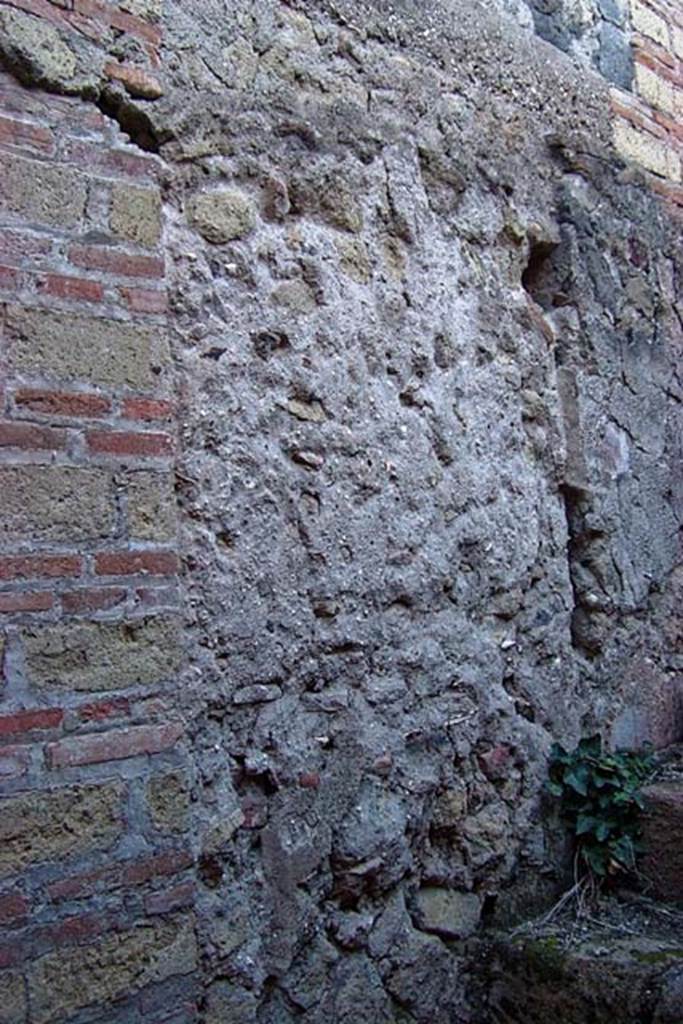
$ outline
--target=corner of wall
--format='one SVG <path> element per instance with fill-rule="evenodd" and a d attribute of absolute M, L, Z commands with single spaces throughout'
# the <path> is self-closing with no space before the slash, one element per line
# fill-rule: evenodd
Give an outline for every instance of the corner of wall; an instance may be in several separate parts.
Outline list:
<path fill-rule="evenodd" d="M 0 780 L 0 987 L 3 1022 L 53 1022 L 94 1010 L 98 1020 L 192 1022 L 196 1014 L 193 858 L 187 834 L 191 783 L 177 699 L 182 653 L 174 483 L 175 401 L 167 335 L 160 159 L 130 144 L 114 121 L 85 98 L 60 93 L 90 92 L 81 72 L 85 53 L 95 52 L 104 78 L 120 82 L 127 96 L 152 88 L 149 67 L 158 62 L 158 3 L 135 0 L 120 3 L 32 1 L 0 6 L 5 57 L 13 72 L 0 75 L 0 482 L 3 510 L 0 544 Z M 105 58 L 113 39 L 122 40 L 140 65 Z"/>

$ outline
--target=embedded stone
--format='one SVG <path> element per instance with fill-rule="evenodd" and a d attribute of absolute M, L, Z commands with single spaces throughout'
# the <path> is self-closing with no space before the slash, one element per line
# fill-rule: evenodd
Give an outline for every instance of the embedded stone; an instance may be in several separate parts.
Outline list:
<path fill-rule="evenodd" d="M 314 422 L 323 422 L 326 418 L 324 409 L 321 403 L 317 400 L 307 401 L 296 399 L 292 399 L 286 403 L 287 411 L 296 418 L 303 421 Z"/>
<path fill-rule="evenodd" d="M 139 540 L 172 541 L 176 534 L 176 497 L 174 491 L 172 474 L 163 472 L 134 471 L 129 474 L 127 483 L 128 505 L 128 519 L 131 536 Z"/>
<path fill-rule="evenodd" d="M 180 668 L 179 622 L 174 618 L 151 617 L 127 622 L 80 622 L 27 628 L 23 635 L 27 675 L 30 683 L 37 688 L 100 692 L 139 686 L 147 686 L 172 680 Z"/>
<path fill-rule="evenodd" d="M 419 891 L 416 900 L 415 920 L 418 927 L 425 931 L 450 939 L 466 939 L 477 930 L 481 914 L 480 898 L 474 893 L 459 892 L 435 887 L 426 887 Z"/>
<path fill-rule="evenodd" d="M 313 311 L 317 304 L 315 295 L 311 287 L 303 280 L 296 279 L 290 281 L 286 281 L 275 288 L 270 297 L 273 304 L 284 308 L 295 314 L 307 314 Z"/>
<path fill-rule="evenodd" d="M 162 832 L 182 832 L 187 827 L 188 821 L 190 795 L 188 777 L 179 771 L 153 777 L 149 782 L 147 788 L 147 799 L 150 816 L 156 829 Z"/>
<path fill-rule="evenodd" d="M 35 84 L 73 87 L 78 63 L 74 53 L 65 42 L 58 30 L 45 19 L 21 11 L 3 8 L 0 12 L 0 50 L 11 64 L 19 64 L 26 77 L 30 77 Z"/>
<path fill-rule="evenodd" d="M 192 224 L 206 240 L 213 244 L 222 244 L 246 236 L 255 226 L 255 213 L 251 202 L 244 194 L 232 189 L 212 189 L 196 194 L 191 200 L 189 206 L 189 217 Z"/>
<path fill-rule="evenodd" d="M 74 380 L 87 380 L 89 384 L 140 391 L 159 388 L 159 378 L 168 365 L 169 357 L 166 341 L 155 332 L 141 325 L 107 318 L 85 316 L 12 305 L 7 310 L 7 333 L 9 340 L 9 359 L 12 369 L 28 376 L 44 376 L 71 384 Z"/>
<path fill-rule="evenodd" d="M 4 497 L 3 519 L 0 528 L 0 535 L 5 541 L 14 542 L 23 540 L 65 542 L 103 539 L 113 534 L 115 523 L 114 489 L 111 474 L 106 471 L 79 467 L 39 466 L 4 466 L 0 468 L 0 489 Z"/>
<path fill-rule="evenodd" d="M 356 239 L 340 238 L 335 243 L 340 259 L 340 267 L 344 274 L 361 284 L 365 284 L 370 281 L 372 274 L 367 248 L 362 241 Z"/>
<path fill-rule="evenodd" d="M 0 195 L 0 208 L 29 222 L 55 227 L 76 228 L 84 218 L 87 196 L 87 178 L 76 169 L 71 169 L 67 176 L 61 167 L 4 152 L 0 157 L 0 173 L 3 185 Z"/>
<path fill-rule="evenodd" d="M 282 695 L 281 687 L 277 685 L 263 684 L 255 684 L 243 687 L 237 690 L 233 697 L 233 702 L 238 705 L 245 704 L 252 704 L 268 702 L 276 700 Z"/>
<path fill-rule="evenodd" d="M 21 795 L 3 800 L 0 804 L 0 876 L 24 870 L 31 865 L 107 847 L 120 833 L 123 827 L 122 814 L 123 786 L 118 783 L 103 785 L 89 785 Z"/>
<path fill-rule="evenodd" d="M 161 230 L 161 200 L 157 189 L 117 183 L 112 190 L 110 225 L 113 233 L 121 238 L 149 248 L 156 246 L 159 241 Z"/>
<path fill-rule="evenodd" d="M 673 903 L 681 899 L 683 892 L 683 785 L 679 782 L 658 782 L 647 787 L 641 792 L 645 802 L 645 811 L 642 817 L 642 843 L 644 851 L 640 871 L 649 884 L 649 890 L 659 899 Z"/>
<path fill-rule="evenodd" d="M 29 995 L 33 1022 L 37 1024 L 48 1024 L 71 1016 L 84 1008 L 128 996 L 153 983 L 160 983 L 173 976 L 188 974 L 196 968 L 197 948 L 193 921 L 188 918 L 152 924 L 144 922 L 131 930 L 111 935 L 82 947 L 60 950 L 35 959 L 29 969 Z"/>

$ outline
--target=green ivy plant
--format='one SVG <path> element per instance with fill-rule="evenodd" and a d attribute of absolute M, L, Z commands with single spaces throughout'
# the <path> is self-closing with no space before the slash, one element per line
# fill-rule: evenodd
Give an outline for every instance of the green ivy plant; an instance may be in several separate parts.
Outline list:
<path fill-rule="evenodd" d="M 636 856 L 641 851 L 639 817 L 643 804 L 640 788 L 654 770 L 655 760 L 651 748 L 636 752 L 603 753 L 600 735 L 582 739 L 571 753 L 558 744 L 552 746 L 547 790 L 560 801 L 561 815 L 574 835 L 579 865 L 593 877 L 601 880 L 609 876 L 634 869 Z"/>

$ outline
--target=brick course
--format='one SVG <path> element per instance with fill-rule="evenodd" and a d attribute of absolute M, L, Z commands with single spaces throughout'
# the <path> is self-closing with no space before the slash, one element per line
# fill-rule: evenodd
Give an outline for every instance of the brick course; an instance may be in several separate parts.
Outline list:
<path fill-rule="evenodd" d="M 649 175 L 651 186 L 668 200 L 673 208 L 683 212 L 683 130 L 680 125 L 683 114 L 683 52 L 678 44 L 683 28 L 683 16 L 666 0 L 630 0 L 634 77 L 631 94 L 618 88 L 611 91 L 614 116 L 614 137 L 617 150 L 627 159 L 640 165 Z"/>
<path fill-rule="evenodd" d="M 64 717 L 64 710 L 57 708 L 19 711 L 13 714 L 0 716 L 0 737 L 40 730 L 52 729 L 61 725 Z"/>
<path fill-rule="evenodd" d="M 71 393 L 46 390 L 38 388 L 20 388 L 14 394 L 14 405 L 19 413 L 36 413 L 51 417 L 100 418 L 111 412 L 112 404 L 110 399 L 96 394 Z"/>
<path fill-rule="evenodd" d="M 82 589 L 66 592 L 61 595 L 62 607 L 65 613 L 71 613 L 75 614 L 107 610 L 118 605 L 126 599 L 127 590 L 123 588 L 80 588 Z"/>
<path fill-rule="evenodd" d="M 111 998 L 132 999 L 134 1019 L 166 1019 L 177 1009 L 172 990 L 143 1005 L 136 991 L 196 968 L 193 922 L 194 882 L 174 877 L 193 866 L 192 853 L 178 846 L 187 821 L 176 823 L 174 848 L 158 815 L 157 765 L 181 765 L 183 725 L 170 715 L 180 667 L 178 620 L 168 615 L 177 602 L 173 477 L 174 429 L 165 328 L 165 267 L 160 245 L 162 211 L 158 180 L 160 161 L 131 147 L 114 124 L 84 101 L 24 89 L 0 73 L 0 290 L 0 342 L 3 373 L 0 419 L 0 492 L 4 495 L 0 550 L 0 649 L 12 649 L 0 687 L 0 964 L 0 988 L 9 1019 L 26 1020 L 26 992 L 31 992 L 33 1022 L 61 1019 L 101 1003 L 104 1016 Z M 95 42 L 123 32 L 149 55 L 150 70 L 110 64 L 108 72 L 134 95 L 159 95 L 154 71 L 160 35 L 153 4 L 120 5 L 90 0 L 20 0 L 13 8 L 43 18 L 67 39 L 70 31 Z M 135 787 L 150 806 L 143 814 L 146 857 L 125 855 L 126 844 L 140 845 L 139 824 L 129 809 Z M 109 979 L 99 986 L 91 967 L 106 965 Z M 104 911 L 89 902 L 107 894 Z M 186 913 L 176 928 L 169 915 Z"/>
<path fill-rule="evenodd" d="M 99 575 L 132 575 L 140 573 L 162 575 L 172 575 L 176 573 L 178 567 L 176 555 L 172 552 L 160 551 L 136 551 L 134 552 L 120 552 L 100 554 L 95 557 L 95 572 Z"/>
<path fill-rule="evenodd" d="M 182 734 L 182 726 L 171 724 L 160 726 L 143 726 L 88 735 L 59 741 L 47 746 L 47 757 L 50 768 L 59 768 L 121 760 L 145 754 L 155 754 L 170 748 L 175 744 Z"/>
<path fill-rule="evenodd" d="M 137 433 L 129 431 L 116 432 L 98 431 L 89 431 L 86 435 L 86 441 L 90 452 L 108 454 L 118 456 L 140 456 L 163 457 L 171 455 L 173 450 L 173 442 L 170 435 L 159 433 Z"/>

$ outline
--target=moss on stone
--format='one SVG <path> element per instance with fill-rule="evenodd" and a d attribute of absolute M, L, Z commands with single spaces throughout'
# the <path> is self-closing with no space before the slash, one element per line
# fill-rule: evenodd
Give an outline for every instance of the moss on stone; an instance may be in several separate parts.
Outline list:
<path fill-rule="evenodd" d="M 671 948 L 659 951 L 643 952 L 634 951 L 633 956 L 638 962 L 646 964 L 653 964 L 664 963 L 670 959 L 683 959 L 683 948 Z"/>
<path fill-rule="evenodd" d="M 525 943 L 523 947 L 523 953 L 531 970 L 543 982 L 551 981 L 558 982 L 564 977 L 566 960 L 566 954 L 561 948 L 557 937 L 550 936 L 532 940 Z"/>

